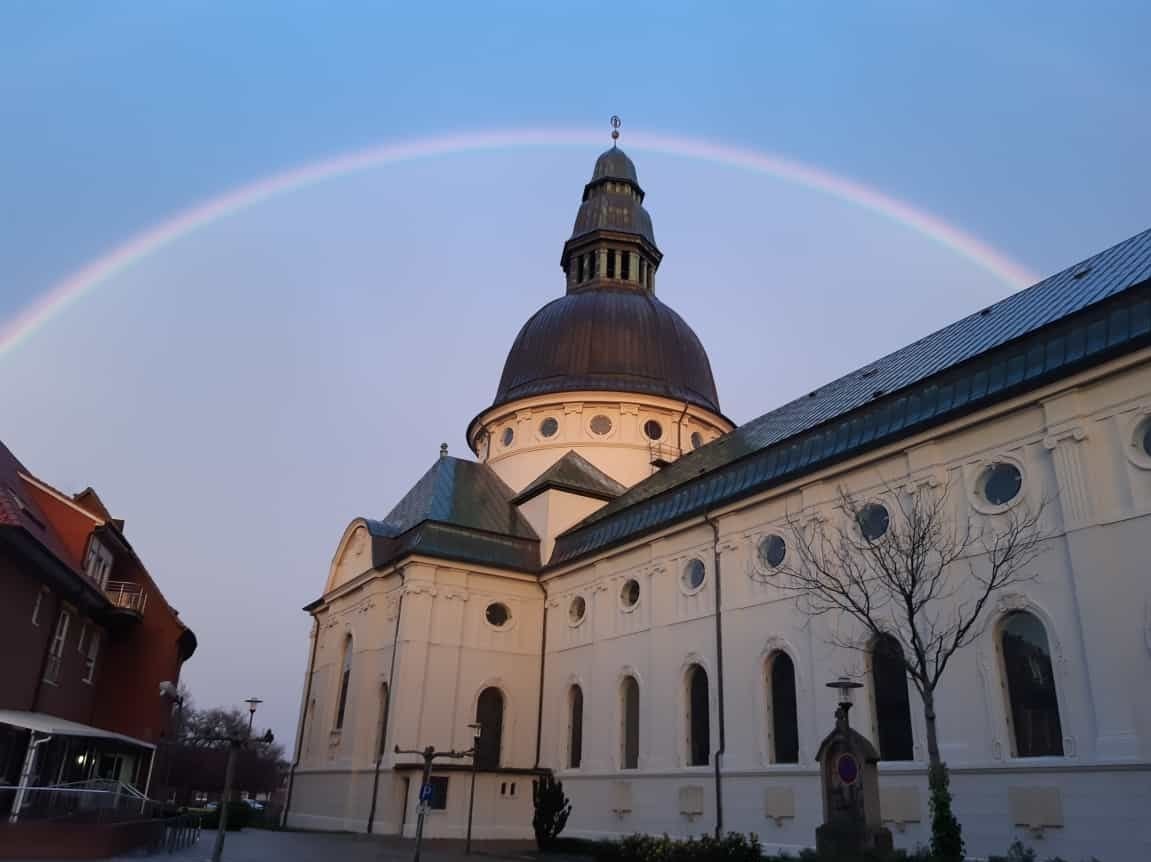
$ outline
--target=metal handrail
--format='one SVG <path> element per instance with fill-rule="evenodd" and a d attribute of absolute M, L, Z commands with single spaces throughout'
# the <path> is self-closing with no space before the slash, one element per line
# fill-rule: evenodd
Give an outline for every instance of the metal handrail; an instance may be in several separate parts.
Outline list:
<path fill-rule="evenodd" d="M 137 583 L 125 581 L 108 581 L 104 589 L 105 593 L 114 606 L 143 614 L 147 601 L 147 592 Z"/>

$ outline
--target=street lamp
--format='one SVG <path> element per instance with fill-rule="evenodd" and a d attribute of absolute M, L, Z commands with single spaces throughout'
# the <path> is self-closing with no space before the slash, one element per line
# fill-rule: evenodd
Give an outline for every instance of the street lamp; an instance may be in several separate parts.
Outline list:
<path fill-rule="evenodd" d="M 249 715 L 248 736 L 251 736 L 254 717 L 255 712 L 259 704 L 263 702 L 261 699 L 255 697 L 251 697 L 244 702 L 248 704 Z"/>
<path fill-rule="evenodd" d="M 465 847 L 465 855 L 471 854 L 471 847 L 476 777 L 477 773 L 478 750 L 483 730 L 483 725 L 479 723 L 470 723 L 467 727 L 473 731 L 473 745 L 470 753 L 472 758 L 469 802 L 467 828 Z"/>
<path fill-rule="evenodd" d="M 836 681 L 827 683 L 827 687 L 836 689 L 838 693 L 838 704 L 836 712 L 836 719 L 842 721 L 846 727 L 848 720 L 848 713 L 853 704 L 854 690 L 863 687 L 861 683 L 855 681 L 846 676 L 840 676 Z"/>

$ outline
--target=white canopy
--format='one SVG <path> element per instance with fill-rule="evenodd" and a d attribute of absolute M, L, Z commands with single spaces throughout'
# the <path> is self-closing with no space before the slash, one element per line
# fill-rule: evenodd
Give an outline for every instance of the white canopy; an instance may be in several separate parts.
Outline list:
<path fill-rule="evenodd" d="M 42 713 L 0 709 L 0 723 L 23 728 L 47 735 L 66 737 L 82 737 L 112 739 L 136 746 L 154 750 L 156 745 L 129 736 Z"/>

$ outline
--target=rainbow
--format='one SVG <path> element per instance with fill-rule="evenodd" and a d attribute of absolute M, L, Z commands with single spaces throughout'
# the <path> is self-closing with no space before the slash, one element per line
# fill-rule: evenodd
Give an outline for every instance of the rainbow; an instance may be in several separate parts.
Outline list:
<path fill-rule="evenodd" d="M 523 129 L 435 136 L 388 144 L 339 155 L 263 178 L 186 209 L 163 223 L 139 233 L 63 279 L 6 322 L 0 322 L 0 359 L 87 294 L 141 260 L 160 251 L 196 230 L 276 197 L 366 169 L 465 152 L 555 146 L 604 146 L 605 134 L 586 130 Z M 1035 275 L 994 248 L 937 217 L 861 183 L 800 162 L 764 152 L 724 145 L 706 140 L 630 131 L 626 137 L 627 148 L 700 160 L 772 176 L 829 195 L 896 222 L 948 248 L 986 270 L 1015 290 L 1039 280 Z"/>

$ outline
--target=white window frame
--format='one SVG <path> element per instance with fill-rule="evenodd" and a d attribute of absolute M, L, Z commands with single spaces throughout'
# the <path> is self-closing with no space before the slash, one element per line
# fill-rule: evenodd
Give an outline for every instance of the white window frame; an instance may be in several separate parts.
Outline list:
<path fill-rule="evenodd" d="M 84 571 L 90 578 L 98 584 L 101 589 L 105 588 L 113 563 L 113 556 L 111 551 L 93 535 L 90 539 L 84 563 Z"/>
<path fill-rule="evenodd" d="M 82 682 L 89 685 L 93 684 L 100 647 L 101 640 L 99 631 L 94 631 L 89 639 L 88 648 L 85 659 L 85 673 L 82 678 Z"/>
<path fill-rule="evenodd" d="M 44 673 L 44 681 L 54 685 L 58 684 L 66 645 L 66 640 L 71 618 L 70 611 L 62 608 L 59 613 L 54 632 Z"/>
<path fill-rule="evenodd" d="M 31 618 L 32 626 L 40 627 L 40 614 L 44 597 L 50 593 L 46 587 L 42 587 L 39 591 L 36 598 L 32 612 Z"/>

